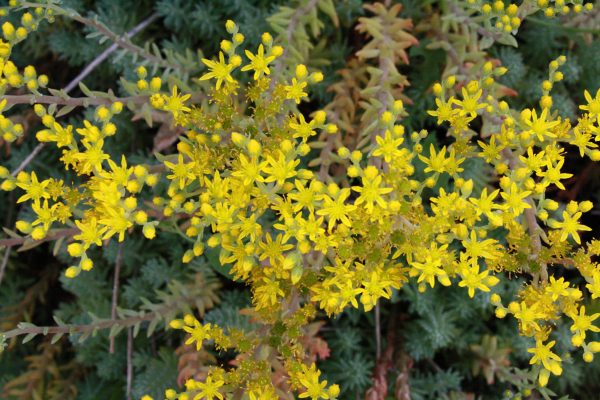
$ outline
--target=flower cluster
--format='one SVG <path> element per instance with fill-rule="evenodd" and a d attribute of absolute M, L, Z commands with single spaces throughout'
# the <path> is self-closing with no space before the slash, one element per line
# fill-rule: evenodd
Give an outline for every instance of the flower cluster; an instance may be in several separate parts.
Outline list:
<path fill-rule="evenodd" d="M 500 319 L 511 313 L 519 322 L 520 333 L 536 341 L 530 351 L 541 387 L 547 384 L 550 374 L 561 375 L 562 358 L 553 352 L 553 325 L 563 315 L 572 320 L 572 343 L 582 348 L 584 361 L 591 361 L 600 343 L 586 340 L 586 333 L 600 330 L 592 323 L 600 314 L 587 314 L 583 304 L 584 290 L 548 273 L 552 264 L 567 264 L 581 273 L 593 298 L 600 297 L 600 265 L 591 259 L 600 253 L 600 241 L 575 250 L 572 243 L 581 244 L 580 231 L 591 230 L 579 221 L 592 207 L 591 202 L 569 202 L 564 208 L 546 196 L 548 188 L 564 189 L 565 144 L 576 148 L 581 156 L 600 161 L 600 91 L 593 97 L 587 92 L 583 115 L 573 122 L 553 113 L 552 86 L 562 79 L 563 56 L 550 63 L 549 79 L 543 82 L 539 108 L 518 110 L 489 93 L 506 69 L 489 61 L 481 66 L 481 78 L 460 84 L 453 75 L 433 86 L 436 108 L 428 113 L 447 127 L 452 142 L 440 148 L 427 144 L 428 131 L 408 132 L 399 120 L 407 112 L 401 99 L 388 103 L 374 122 L 378 133 L 366 149 L 340 147 L 337 151 L 342 176 L 318 176 L 305 161 L 319 143 L 313 139 L 322 133 L 339 137 L 342 133 L 325 110 L 317 110 L 308 118 L 296 106 L 308 98 L 308 86 L 324 79 L 322 74 L 299 64 L 288 78 L 274 67 L 285 50 L 266 32 L 257 48 L 240 51 L 245 39 L 234 22 L 226 22 L 230 39 L 222 41 L 216 60 L 202 58 L 207 71 L 196 78 L 199 85 L 211 84 L 207 101 L 198 101 L 170 81 L 170 88 L 141 65 L 136 71 L 138 81 L 129 86 L 133 94 L 145 97 L 155 111 L 169 116 L 181 135 L 174 154 L 158 155 L 158 165 L 133 165 L 123 156 L 114 160 L 102 147 L 118 131 L 111 119 L 125 108 L 121 102 L 108 100 L 95 109 L 92 121 L 84 120 L 79 127 L 58 122 L 55 108 L 35 104 L 34 111 L 44 127 L 35 137 L 60 149 L 63 166 L 76 174 L 77 183 L 41 177 L 35 171 L 12 174 L 1 169 L 2 190 L 21 190 L 17 201 L 30 203 L 36 219 L 17 222 L 17 229 L 33 242 L 53 239 L 57 231 L 72 230 L 65 248 L 78 262 L 64 272 L 70 279 L 94 266 L 86 251 L 141 228 L 145 237 L 152 240 L 160 228 L 173 229 L 190 243 L 182 261 L 187 264 L 211 247 L 232 277 L 243 281 L 252 288 L 253 316 L 262 329 L 250 333 L 202 323 L 190 314 L 170 322 L 170 327 L 188 333 L 187 343 L 199 350 L 209 341 L 219 350 L 236 350 L 236 368 L 212 367 L 203 380 L 189 379 L 183 391 L 167 390 L 166 399 L 222 399 L 240 388 L 252 399 L 277 399 L 282 390 L 295 390 L 300 398 L 335 399 L 340 388 L 323 380 L 300 340 L 319 309 L 332 316 L 352 307 L 369 311 L 412 279 L 421 293 L 437 285 L 462 287 L 470 297 L 493 291 L 504 271 L 530 274 L 533 280 L 505 307 L 497 293 L 490 297 Z M 8 60 L 11 45 L 38 22 L 30 15 L 17 30 L 5 24 L 2 31 L 9 47 L 3 57 L 3 88 L 25 86 L 33 93 L 47 81 L 28 67 L 21 75 Z M 481 159 L 493 166 L 498 178 L 498 187 L 478 189 L 463 173 L 466 159 Z M 509 32 L 519 27 L 518 7 L 499 1 L 481 6 L 482 13 L 495 15 L 497 28 Z M 282 359 L 285 382 L 272 383 L 272 361 Z M 472 126 L 477 118 L 484 122 L 487 134 L 477 138 Z M 19 131 L 2 116 L 3 136 Z M 439 184 L 443 178 L 450 183 L 443 189 Z M 153 199 L 141 202 L 143 194 Z"/>

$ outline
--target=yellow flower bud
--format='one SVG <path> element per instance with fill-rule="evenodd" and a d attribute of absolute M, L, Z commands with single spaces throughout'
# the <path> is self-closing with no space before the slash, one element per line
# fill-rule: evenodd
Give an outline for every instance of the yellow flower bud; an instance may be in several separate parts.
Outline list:
<path fill-rule="evenodd" d="M 242 59 L 239 55 L 235 55 L 230 58 L 230 62 L 234 67 L 238 67 L 242 63 Z"/>
<path fill-rule="evenodd" d="M 145 224 L 143 227 L 143 235 L 148 239 L 154 239 L 156 235 L 156 233 L 155 228 L 153 224 Z"/>
<path fill-rule="evenodd" d="M 183 321 L 179 319 L 175 319 L 175 320 L 170 321 L 169 326 L 170 328 L 175 329 L 181 329 L 184 327 L 184 323 Z"/>
<path fill-rule="evenodd" d="M 135 213 L 134 219 L 136 223 L 142 225 L 146 223 L 148 218 L 147 213 L 143 211 L 139 211 Z"/>
<path fill-rule="evenodd" d="M 250 155 L 257 156 L 260 154 L 261 150 L 261 146 L 259 142 L 254 139 L 251 139 L 247 144 L 247 149 Z"/>
<path fill-rule="evenodd" d="M 75 242 L 73 243 L 72 243 L 67 246 L 67 250 L 70 256 L 75 257 L 81 257 L 84 251 L 84 249 L 81 243 Z"/>
<path fill-rule="evenodd" d="M 5 191 L 11 191 L 15 189 L 16 187 L 16 185 L 14 181 L 12 180 L 4 180 L 0 186 L 0 190 L 1 189 Z"/>
<path fill-rule="evenodd" d="M 152 174 L 146 177 L 145 182 L 148 186 L 152 187 L 156 185 L 158 181 L 158 179 L 156 175 Z"/>
<path fill-rule="evenodd" d="M 135 180 L 132 180 L 128 181 L 126 186 L 127 190 L 131 193 L 137 193 L 141 190 L 141 186 L 139 182 Z"/>
<path fill-rule="evenodd" d="M 90 271 L 93 267 L 93 261 L 87 257 L 80 262 L 80 266 L 82 270 L 86 271 Z"/>
<path fill-rule="evenodd" d="M 32 228 L 31 224 L 29 222 L 21 220 L 20 220 L 16 222 L 16 229 L 23 233 L 28 234 L 31 232 Z"/>
<path fill-rule="evenodd" d="M 307 69 L 305 65 L 304 64 L 300 64 L 296 66 L 296 68 L 295 73 L 297 78 L 300 79 L 306 77 L 307 73 Z"/>
<path fill-rule="evenodd" d="M 38 77 L 38 84 L 42 87 L 46 87 L 49 81 L 47 75 L 43 74 Z"/>
<path fill-rule="evenodd" d="M 552 97 L 548 95 L 545 95 L 544 97 L 543 95 L 540 101 L 540 106 L 547 109 L 551 108 L 553 104 Z"/>
<path fill-rule="evenodd" d="M 322 110 L 320 110 L 315 112 L 313 119 L 317 125 L 321 125 L 325 122 L 326 118 L 326 112 Z"/>
<path fill-rule="evenodd" d="M 244 40 L 245 38 L 243 34 L 239 33 L 238 33 L 233 36 L 233 41 L 237 44 L 241 44 Z"/>
<path fill-rule="evenodd" d="M 271 54 L 275 57 L 279 57 L 283 54 L 284 50 L 283 47 L 279 46 L 274 46 L 271 51 Z"/>
<path fill-rule="evenodd" d="M 555 81 L 562 81 L 564 76 L 562 72 L 558 71 L 554 73 L 553 77 Z"/>
<path fill-rule="evenodd" d="M 231 20 L 227 20 L 225 26 L 228 33 L 233 34 L 236 28 L 236 24 Z"/>
<path fill-rule="evenodd" d="M 2 28 L 3 35 L 5 39 L 11 41 L 14 37 L 15 33 L 15 29 L 13 25 L 8 21 L 3 23 Z"/>
<path fill-rule="evenodd" d="M 267 46 L 268 46 L 272 43 L 273 39 L 270 33 L 268 32 L 264 32 L 261 37 L 262 42 Z"/>
<path fill-rule="evenodd" d="M 148 83 L 146 80 L 142 79 L 141 79 L 137 81 L 137 88 L 142 91 L 146 90 L 148 87 Z"/>
<path fill-rule="evenodd" d="M 136 70 L 136 72 L 138 76 L 140 79 L 144 79 L 147 75 L 147 71 L 145 67 L 143 66 L 139 66 Z"/>
<path fill-rule="evenodd" d="M 497 318 L 502 319 L 506 317 L 507 313 L 506 309 L 504 308 L 498 308 L 495 310 L 495 314 Z"/>
<path fill-rule="evenodd" d="M 32 229 L 31 236 L 34 240 L 41 240 L 46 236 L 47 232 L 43 227 L 39 226 L 38 226 Z"/>
<path fill-rule="evenodd" d="M 590 201 L 586 200 L 579 203 L 579 210 L 583 212 L 589 212 L 593 207 L 593 203 Z"/>
<path fill-rule="evenodd" d="M 316 72 L 312 74 L 311 75 L 311 80 L 313 83 L 317 83 L 322 81 L 324 78 L 323 74 L 320 72 Z"/>
<path fill-rule="evenodd" d="M 155 92 L 157 92 L 161 89 L 162 81 L 160 77 L 153 77 L 150 82 L 150 89 Z"/>
<path fill-rule="evenodd" d="M 70 266 L 65 272 L 65 275 L 66 277 L 71 279 L 75 277 L 80 273 L 80 269 L 79 268 L 74 266 Z"/>
<path fill-rule="evenodd" d="M 329 124 L 326 126 L 326 130 L 328 134 L 336 134 L 338 131 L 338 126 L 334 124 Z"/>
<path fill-rule="evenodd" d="M 571 201 L 567 204 L 566 211 L 570 214 L 574 214 L 578 211 L 579 207 L 578 203 L 575 201 Z"/>
<path fill-rule="evenodd" d="M 393 120 L 393 116 L 391 112 L 387 111 L 386 111 L 382 113 L 381 117 L 381 121 L 385 124 L 389 124 Z"/>
<path fill-rule="evenodd" d="M 184 254 L 182 258 L 182 263 L 186 264 L 190 262 L 194 257 L 193 251 L 189 250 L 187 250 Z"/>

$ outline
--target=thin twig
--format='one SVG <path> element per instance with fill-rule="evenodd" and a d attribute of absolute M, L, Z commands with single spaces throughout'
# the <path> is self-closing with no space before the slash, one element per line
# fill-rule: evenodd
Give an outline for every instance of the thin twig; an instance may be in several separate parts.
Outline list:
<path fill-rule="evenodd" d="M 378 361 L 381 356 L 381 330 L 380 305 L 380 301 L 378 300 L 375 307 L 375 328 L 376 350 L 376 357 Z"/>
<path fill-rule="evenodd" d="M 2 260 L 2 264 L 0 266 L 0 285 L 1 283 L 4 275 L 5 269 L 8 263 L 10 253 L 12 248 L 10 246 L 6 248 L 5 253 Z"/>
<path fill-rule="evenodd" d="M 132 43 L 127 37 L 121 36 L 113 32 L 104 24 L 95 19 L 86 18 L 77 13 L 70 10 L 66 10 L 54 4 L 49 4 L 29 2 L 24 2 L 20 4 L 24 8 L 35 8 L 39 7 L 53 10 L 58 15 L 63 15 L 84 25 L 91 27 L 106 37 L 118 46 L 152 62 L 164 68 L 174 70 L 178 70 L 183 73 L 190 73 L 191 70 L 181 65 L 175 65 L 167 60 L 148 51 Z"/>
<path fill-rule="evenodd" d="M 111 328 L 116 325 L 127 327 L 133 326 L 139 323 L 152 320 L 161 314 L 160 310 L 138 316 L 130 317 L 122 319 L 117 319 L 103 320 L 99 322 L 87 325 L 72 325 L 50 326 L 31 326 L 20 328 L 16 328 L 3 333 L 5 339 L 7 340 L 16 337 L 31 334 L 39 335 L 40 334 L 46 335 L 47 334 L 59 334 L 92 333 L 99 330 Z M 164 307 L 167 308 L 173 308 L 172 304 L 171 307 Z"/>
<path fill-rule="evenodd" d="M 112 297 L 111 314 L 111 319 L 115 320 L 117 316 L 117 309 L 118 297 L 120 274 L 121 269 L 122 251 L 122 243 L 119 243 L 115 262 L 115 269 L 114 276 Z M 115 338 L 116 337 L 112 336 L 110 337 L 109 352 L 110 354 L 114 354 Z"/>
<path fill-rule="evenodd" d="M 27 167 L 27 166 L 37 155 L 43 148 L 45 145 L 45 143 L 39 143 L 33 150 L 20 164 L 15 170 L 10 173 L 14 177 L 20 172 Z"/>
<path fill-rule="evenodd" d="M 114 43 L 106 49 L 90 63 L 70 82 L 65 86 L 64 91 L 68 93 L 79 85 L 78 84 L 107 58 L 112 53 L 119 47 L 117 43 Z M 124 35 L 128 40 L 144 29 L 159 17 L 158 13 L 154 13 L 147 18 Z"/>
<path fill-rule="evenodd" d="M 132 360 L 133 356 L 133 332 L 131 326 L 128 330 L 127 345 L 127 356 L 126 379 L 126 395 L 128 400 L 132 399 L 131 391 L 132 392 L 133 368 L 133 364 Z"/>
<path fill-rule="evenodd" d="M 148 101 L 148 96 L 144 95 L 132 96 L 120 98 L 82 97 L 62 97 L 47 95 L 39 95 L 31 94 L 29 95 L 6 95 L 2 96 L 2 99 L 7 101 L 7 105 L 22 104 L 32 104 L 36 103 L 43 104 L 53 104 L 79 107 L 83 106 L 112 105 L 116 100 L 126 104 L 130 103 L 141 104 Z"/>
<path fill-rule="evenodd" d="M 73 236 L 81 231 L 77 228 L 67 228 L 63 229 L 58 229 L 40 240 L 36 241 L 36 243 L 42 243 L 47 241 L 51 241 L 59 238 Z M 5 247 L 10 247 L 18 245 L 24 244 L 29 241 L 32 241 L 32 239 L 28 237 L 17 237 L 19 238 L 14 238 L 0 239 L 0 248 Z"/>

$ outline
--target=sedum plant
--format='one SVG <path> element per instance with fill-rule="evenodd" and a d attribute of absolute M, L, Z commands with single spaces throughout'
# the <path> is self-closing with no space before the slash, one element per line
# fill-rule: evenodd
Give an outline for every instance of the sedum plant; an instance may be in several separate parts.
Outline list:
<path fill-rule="evenodd" d="M 550 61 L 535 106 L 515 107 L 499 80 L 508 70 L 482 51 L 495 42 L 512 44 L 523 19 L 541 9 L 546 16 L 593 9 L 581 2 L 527 1 L 520 5 L 478 1 L 448 2 L 448 19 L 462 20 L 480 49 L 455 52 L 455 20 L 439 29 L 440 42 L 433 46 L 447 49 L 450 61 L 431 89 L 435 104 L 426 111 L 436 129 L 412 129 L 402 122 L 408 117 L 410 99 L 401 92 L 410 83 L 395 66 L 408 63 L 407 49 L 418 44 L 409 21 L 399 16 L 402 7 L 381 2 L 364 7 L 372 14 L 361 18 L 357 30 L 372 38 L 349 64 L 362 79 L 333 87 L 336 95 L 329 106 L 303 113 L 311 88 L 324 80 L 324 73 L 310 66 L 307 28 L 318 9 L 338 24 L 333 1 L 299 2 L 296 15 L 287 8 L 275 15 L 278 37 L 265 32 L 253 47 L 235 22 L 225 22 L 227 34 L 214 57 L 142 47 L 112 33 L 106 26 L 51 1 L 39 3 L 13 1 L 3 12 L 19 15 L 20 23 L 3 22 L 0 46 L 2 92 L 0 129 L 7 144 L 25 135 L 25 127 L 12 118 L 11 106 L 30 105 L 41 126 L 35 133 L 37 148 L 16 170 L 0 169 L 2 191 L 15 191 L 14 201 L 31 206 L 31 214 L 5 229 L 9 237 L 0 244 L 25 250 L 53 241 L 55 253 L 70 257 L 63 277 L 77 281 L 94 272 L 98 249 L 117 246 L 115 283 L 126 243 L 141 232 L 145 240 L 158 242 L 162 235 L 174 235 L 183 248 L 181 262 L 193 270 L 199 259 L 210 259 L 216 271 L 250 291 L 250 303 L 240 311 L 248 319 L 228 328 L 210 320 L 204 311 L 218 301 L 218 284 L 210 274 L 188 274 L 186 286 L 173 284 L 157 304 L 143 298 L 137 310 L 118 309 L 114 300 L 110 318 L 93 317 L 92 324 L 65 323 L 57 317 L 57 326 L 42 327 L 26 322 L 0 334 L 3 349 L 22 335 L 27 342 L 39 335 L 76 336 L 82 341 L 103 329 L 110 329 L 111 350 L 120 331 L 127 327 L 129 344 L 142 328 L 151 336 L 159 324 L 180 335 L 206 367 L 185 375 L 182 385 L 165 390 L 165 399 L 286 398 L 334 399 L 344 395 L 339 385 L 324 378 L 317 362 L 319 323 L 356 309 L 380 317 L 381 305 L 408 290 L 421 297 L 440 287 L 455 287 L 493 305 L 497 319 L 514 318 L 519 335 L 530 340 L 525 352 L 531 368 L 508 380 L 525 395 L 552 395 L 546 388 L 551 376 L 561 377 L 570 356 L 592 362 L 600 344 L 593 336 L 600 313 L 590 312 L 587 299 L 600 297 L 599 241 L 582 242 L 580 232 L 592 230 L 581 219 L 594 208 L 590 200 L 560 204 L 548 195 L 573 175 L 564 171 L 566 150 L 593 161 L 600 161 L 600 93 L 586 90 L 576 118 L 564 118 L 557 112 L 552 90 L 564 79 L 565 55 Z M 70 97 L 65 90 L 49 89 L 51 80 L 31 66 L 19 69 L 11 59 L 12 50 L 44 23 L 67 17 L 91 27 L 132 55 L 138 66 L 120 81 L 124 95 L 90 90 L 80 83 L 84 97 Z M 106 148 L 119 139 L 118 117 L 128 112 L 151 127 L 158 123 L 171 135 L 150 160 L 139 162 Z M 27 167 L 43 146 L 57 149 L 59 163 L 69 172 L 68 178 L 51 177 Z M 490 165 L 495 179 L 480 188 L 465 168 L 470 161 Z M 556 349 L 558 326 L 566 322 L 573 351 L 560 353 Z M 515 293 L 505 296 L 501 286 L 516 274 L 526 278 Z M 385 380 L 374 383 L 368 394 L 383 399 L 388 389 Z M 281 18 L 292 18 L 300 38 L 281 28 Z M 342 104 L 345 92 L 360 98 L 352 112 Z M 484 353 L 496 345 L 495 338 L 487 338 L 474 352 Z M 228 367 L 207 354 L 207 348 L 230 358 Z M 89 108 L 82 118 L 64 120 L 77 107 Z M 432 144 L 437 130 L 445 136 L 442 147 Z M 324 24 L 311 27 L 317 37 Z M 377 359 L 385 357 L 378 342 Z"/>

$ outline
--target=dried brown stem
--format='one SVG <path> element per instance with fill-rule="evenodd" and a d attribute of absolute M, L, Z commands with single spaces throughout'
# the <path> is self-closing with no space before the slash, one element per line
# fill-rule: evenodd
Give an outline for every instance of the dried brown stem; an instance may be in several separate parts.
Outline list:
<path fill-rule="evenodd" d="M 122 260 L 122 250 L 123 246 L 122 243 L 119 243 L 115 263 L 115 269 L 114 276 L 112 297 L 111 308 L 111 319 L 115 320 L 117 315 L 118 297 L 120 275 Z M 114 336 L 110 337 L 109 351 L 110 355 L 114 353 L 115 340 Z"/>

